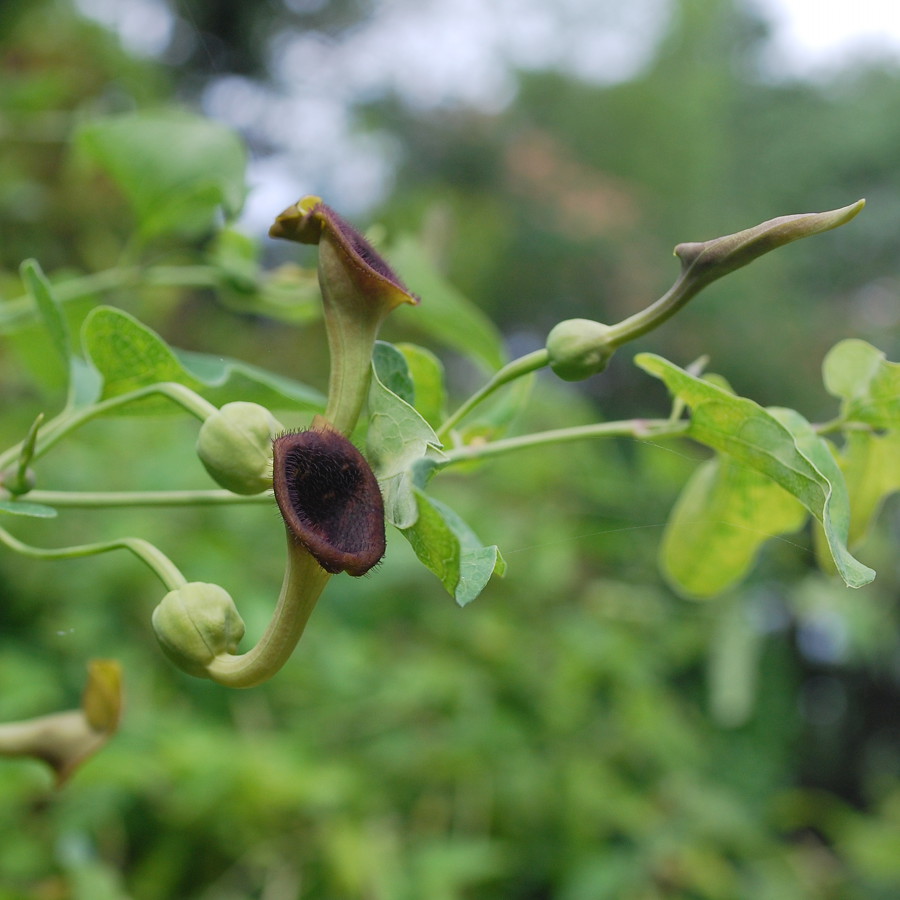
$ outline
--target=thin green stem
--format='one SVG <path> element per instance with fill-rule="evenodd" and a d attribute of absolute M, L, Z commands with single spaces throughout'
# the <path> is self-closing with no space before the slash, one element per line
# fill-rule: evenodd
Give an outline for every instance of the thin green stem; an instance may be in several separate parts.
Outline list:
<path fill-rule="evenodd" d="M 79 558 L 96 555 L 120 549 L 128 550 L 152 570 L 169 590 L 174 590 L 186 584 L 186 580 L 180 571 L 165 554 L 152 544 L 140 538 L 122 538 L 104 542 L 58 548 L 38 548 L 20 541 L 0 526 L 0 541 L 13 550 L 28 557 L 47 560 Z"/>
<path fill-rule="evenodd" d="M 269 679 L 281 668 L 290 657 L 304 631 L 310 616 L 330 576 L 307 551 L 288 532 L 288 556 L 282 588 L 274 614 L 264 634 L 253 648 L 244 654 L 223 654 L 215 658 L 207 667 L 207 677 L 224 686 L 239 688 L 252 687 Z"/>
<path fill-rule="evenodd" d="M 645 309 L 611 326 L 607 335 L 607 341 L 611 347 L 616 348 L 656 328 L 679 310 L 702 289 L 705 283 L 686 278 L 682 274 L 665 294 Z"/>
<path fill-rule="evenodd" d="M 455 426 L 479 404 L 489 397 L 501 387 L 517 379 L 546 366 L 549 362 L 549 355 L 546 349 L 542 348 L 512 361 L 499 370 L 482 388 L 467 399 L 440 427 L 437 432 L 439 438 L 445 438 Z"/>
<path fill-rule="evenodd" d="M 28 494 L 28 501 L 54 507 L 69 508 L 151 507 L 202 506 L 272 504 L 272 494 L 268 491 L 253 495 L 238 495 L 226 490 L 205 490 L 135 491 L 109 492 L 89 492 L 34 490 Z"/>
<path fill-rule="evenodd" d="M 455 464 L 493 457 L 516 451 L 531 449 L 545 445 L 606 437 L 618 437 L 623 436 L 641 439 L 676 438 L 688 433 L 689 423 L 685 421 L 672 422 L 666 419 L 633 419 L 550 430 L 512 438 L 503 439 L 483 444 L 473 444 L 448 450 L 438 465 L 441 470 Z"/>
<path fill-rule="evenodd" d="M 90 421 L 118 408 L 154 395 L 161 395 L 173 401 L 202 422 L 211 415 L 216 412 L 217 408 L 188 387 L 174 382 L 161 382 L 116 396 L 84 408 L 61 414 L 43 429 L 35 454 L 35 458 L 42 456 L 63 437 Z"/>
<path fill-rule="evenodd" d="M 19 446 L 20 450 L 18 460 L 13 466 L 14 470 L 9 478 L 3 482 L 3 486 L 11 495 L 20 495 L 30 492 L 33 480 L 29 473 L 29 467 L 34 455 L 38 432 L 43 422 L 44 414 L 40 412 L 29 429 L 25 438 Z"/>
<path fill-rule="evenodd" d="M 37 445 L 33 455 L 34 460 L 42 456 L 65 436 L 90 421 L 120 407 L 154 395 L 162 395 L 176 403 L 202 422 L 218 409 L 188 387 L 174 382 L 162 382 L 131 391 L 83 408 L 64 411 L 56 416 L 41 428 Z M 0 455 L 0 471 L 20 456 L 25 441 L 15 445 Z"/>
<path fill-rule="evenodd" d="M 843 416 L 839 416 L 829 421 L 813 426 L 817 435 L 826 435 L 835 433 L 855 427 Z M 870 430 L 870 426 L 863 426 L 865 429 Z"/>

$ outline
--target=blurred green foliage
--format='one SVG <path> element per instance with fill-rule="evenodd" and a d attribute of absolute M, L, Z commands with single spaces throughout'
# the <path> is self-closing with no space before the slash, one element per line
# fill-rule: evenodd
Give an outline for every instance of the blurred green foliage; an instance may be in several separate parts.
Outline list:
<path fill-rule="evenodd" d="M 704 457 L 696 446 L 590 444 L 522 454 L 511 467 L 489 463 L 436 483 L 435 491 L 486 536 L 499 536 L 510 571 L 475 604 L 460 611 L 396 537 L 380 570 L 360 582 L 331 584 L 293 661 L 273 682 L 241 694 L 180 676 L 162 659 L 148 625 L 159 591 L 128 557 L 37 563 L 0 553 L 0 722 L 76 706 L 86 658 L 114 657 L 125 670 L 126 710 L 120 734 L 57 795 L 37 762 L 0 763 L 0 900 L 408 898 L 614 900 L 769 898 L 892 900 L 900 888 L 900 774 L 897 522 L 893 504 L 863 549 L 880 578 L 863 591 L 851 592 L 812 572 L 813 538 L 803 535 L 767 544 L 749 582 L 714 605 L 677 600 L 656 574 L 661 528 L 680 488 Z M 743 394 L 817 413 L 826 402 L 817 367 L 837 337 L 860 336 L 897 358 L 897 140 L 900 73 L 874 68 L 829 86 L 774 85 L 754 76 L 748 61 L 755 27 L 728 2 L 685 2 L 654 67 L 635 81 L 601 90 L 547 72 L 522 77 L 517 103 L 497 117 L 414 114 L 391 102 L 370 105 L 368 116 L 401 140 L 408 161 L 381 216 L 392 235 L 420 230 L 449 279 L 499 321 L 510 340 L 540 343 L 550 323 L 573 314 L 611 320 L 640 307 L 670 283 L 667 254 L 676 241 L 702 239 L 781 213 L 834 206 L 867 194 L 870 208 L 855 226 L 727 280 L 644 344 L 685 364 L 704 351 Z M 154 106 L 171 98 L 176 72 L 123 54 L 107 34 L 75 17 L 64 3 L 10 3 L 0 13 L 0 295 L 13 302 L 23 292 L 17 264 L 33 256 L 54 276 L 101 271 L 113 265 L 222 261 L 223 242 L 159 240 L 135 249 L 127 204 L 115 187 L 69 154 L 75 127 L 106 113 Z M 33 520 L 16 531 L 37 544 L 140 534 L 189 560 L 189 577 L 214 577 L 240 598 L 250 633 L 263 629 L 280 580 L 282 528 L 271 510 L 244 508 L 62 513 L 52 532 Z M 323 369 L 319 325 L 297 328 L 241 311 L 251 293 L 241 281 L 240 239 L 229 254 L 231 279 L 185 286 L 119 287 L 104 295 L 187 350 L 220 352 L 307 381 Z M 205 478 L 192 449 L 196 428 L 176 417 L 95 422 L 60 452 L 50 488 L 191 486 Z M 666 410 L 664 394 L 617 360 L 585 396 L 549 377 L 537 379 L 525 429 L 630 412 Z M 59 378 L 28 334 L 0 350 L 1 445 L 16 441 L 59 390 Z M 471 382 L 469 368 L 450 353 L 445 362 L 457 385 Z M 416 335 L 409 315 L 387 337 Z M 287 268 L 277 275 L 294 291 L 300 277 Z M 77 324 L 88 305 L 75 303 L 67 311 Z"/>

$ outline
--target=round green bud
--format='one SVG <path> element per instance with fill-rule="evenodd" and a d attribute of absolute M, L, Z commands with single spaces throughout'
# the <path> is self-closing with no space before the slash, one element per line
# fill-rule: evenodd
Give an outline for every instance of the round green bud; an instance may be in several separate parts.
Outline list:
<path fill-rule="evenodd" d="M 196 448 L 198 456 L 209 474 L 221 486 L 237 494 L 247 495 L 259 493 L 272 487 L 272 441 L 284 429 L 265 407 L 254 403 L 238 401 L 226 404 L 206 419 L 200 429 Z"/>
<path fill-rule="evenodd" d="M 551 368 L 557 376 L 567 381 L 576 381 L 585 379 L 604 370 L 616 349 L 608 344 L 609 326 L 592 320 L 582 319 L 570 319 L 558 323 L 549 333 L 546 344 Z"/>
<path fill-rule="evenodd" d="M 26 494 L 35 488 L 36 482 L 36 477 L 33 469 L 29 467 L 22 472 L 18 466 L 14 466 L 0 472 L 0 492 L 5 494 L 18 496 Z"/>
<path fill-rule="evenodd" d="M 152 613 L 152 626 L 163 651 L 182 670 L 198 677 L 206 677 L 208 665 L 219 655 L 235 653 L 244 632 L 244 624 L 229 593 L 219 586 L 211 583 L 191 582 L 167 594 Z"/>

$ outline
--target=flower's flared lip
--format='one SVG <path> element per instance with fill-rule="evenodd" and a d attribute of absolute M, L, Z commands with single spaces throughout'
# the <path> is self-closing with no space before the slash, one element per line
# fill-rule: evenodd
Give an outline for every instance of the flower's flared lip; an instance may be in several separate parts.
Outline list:
<path fill-rule="evenodd" d="M 378 482 L 366 459 L 346 437 L 331 428 L 324 427 L 298 432 L 290 432 L 280 436 L 273 441 L 273 461 L 275 497 L 288 530 L 298 543 L 302 544 L 324 569 L 333 574 L 345 571 L 352 576 L 362 576 L 379 563 L 385 551 L 384 506 Z M 351 470 L 357 478 L 352 495 L 337 496 L 341 485 L 326 482 L 315 485 L 318 504 L 330 493 L 335 495 L 335 500 L 350 508 L 342 518 L 352 526 L 352 535 L 331 533 L 323 524 L 310 515 L 297 491 L 298 474 L 316 476 L 316 468 L 323 478 L 340 469 Z M 301 461 L 306 468 L 300 474 L 296 470 Z"/>
<path fill-rule="evenodd" d="M 325 237 L 336 245 L 348 266 L 359 270 L 364 276 L 374 279 L 391 294 L 390 308 L 405 303 L 417 305 L 421 299 L 409 290 L 381 255 L 360 232 L 318 197 L 310 196 L 302 199 L 279 215 L 269 230 L 269 237 L 286 239 L 308 244 L 318 244 Z"/>

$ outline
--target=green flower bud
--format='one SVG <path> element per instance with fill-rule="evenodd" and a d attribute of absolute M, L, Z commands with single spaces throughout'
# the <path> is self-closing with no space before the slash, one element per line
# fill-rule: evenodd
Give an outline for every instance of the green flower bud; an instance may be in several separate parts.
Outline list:
<path fill-rule="evenodd" d="M 585 319 L 571 319 L 560 322 L 553 328 L 548 336 L 546 344 L 551 369 L 562 379 L 568 381 L 576 381 L 585 379 L 604 370 L 613 354 L 615 349 L 609 342 L 610 326 L 594 321 Z"/>
<path fill-rule="evenodd" d="M 237 494 L 249 495 L 259 493 L 272 487 L 272 441 L 284 429 L 266 408 L 251 402 L 230 402 L 206 419 L 200 429 L 196 449 L 199 457 L 210 476 L 223 487 Z"/>
<path fill-rule="evenodd" d="M 167 594 L 152 613 L 152 624 L 158 640 L 166 655 L 185 672 L 198 677 L 207 677 L 207 666 L 218 656 L 235 653 L 244 632 L 244 624 L 230 595 L 218 585 L 200 582 L 190 582 Z"/>
<path fill-rule="evenodd" d="M 19 466 L 14 466 L 0 472 L 0 492 L 10 495 L 21 496 L 33 490 L 36 484 L 36 475 L 31 467 L 23 469 Z"/>
<path fill-rule="evenodd" d="M 749 229 L 703 242 L 688 242 L 677 245 L 674 252 L 682 264 L 682 278 L 689 279 L 693 293 L 719 278 L 748 264 L 766 253 L 799 239 L 833 229 L 853 219 L 866 204 L 862 199 L 846 207 L 824 212 L 783 216 L 766 221 Z"/>

